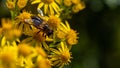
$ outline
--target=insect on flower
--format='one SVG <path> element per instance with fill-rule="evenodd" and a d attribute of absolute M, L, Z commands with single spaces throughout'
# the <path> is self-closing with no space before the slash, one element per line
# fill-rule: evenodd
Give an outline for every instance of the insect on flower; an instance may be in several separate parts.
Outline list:
<path fill-rule="evenodd" d="M 47 23 L 47 21 L 42 19 L 42 18 L 39 17 L 34 15 L 30 17 L 32 18 L 30 19 L 25 19 L 24 21 L 29 24 L 32 25 L 38 29 L 40 29 L 40 31 L 38 33 L 41 31 L 43 31 L 44 32 L 43 36 L 47 36 L 45 35 L 49 36 L 53 34 L 53 31 Z M 37 9 L 38 13 L 42 16 L 44 16 L 44 15 L 41 9 Z M 31 22 L 33 23 L 30 23 Z"/>

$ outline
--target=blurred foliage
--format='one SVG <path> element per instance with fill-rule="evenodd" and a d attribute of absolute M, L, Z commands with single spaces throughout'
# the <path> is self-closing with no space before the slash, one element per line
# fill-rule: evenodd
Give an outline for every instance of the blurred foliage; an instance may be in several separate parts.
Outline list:
<path fill-rule="evenodd" d="M 85 0 L 86 4 L 86 8 L 82 11 L 81 11 L 73 16 L 72 20 L 69 20 L 69 22 L 73 22 L 75 23 L 71 23 L 71 27 L 78 31 L 79 31 L 79 41 L 78 45 L 77 45 L 72 48 L 73 56 L 74 57 L 70 66 L 66 66 L 65 68 L 120 68 L 120 0 Z M 0 2 L 0 17 L 9 17 L 9 13 L 3 4 L 4 0 L 3 0 L 1 1 Z"/>

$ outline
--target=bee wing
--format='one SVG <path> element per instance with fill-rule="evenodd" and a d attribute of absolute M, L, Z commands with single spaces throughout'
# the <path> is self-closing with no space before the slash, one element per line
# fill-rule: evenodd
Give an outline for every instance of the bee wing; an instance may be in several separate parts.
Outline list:
<path fill-rule="evenodd" d="M 44 16 L 43 12 L 39 7 L 37 10 L 40 15 L 43 16 Z"/>

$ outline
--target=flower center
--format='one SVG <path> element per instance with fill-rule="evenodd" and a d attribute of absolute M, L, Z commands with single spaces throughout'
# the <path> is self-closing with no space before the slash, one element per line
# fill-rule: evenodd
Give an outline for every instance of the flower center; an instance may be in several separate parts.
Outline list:
<path fill-rule="evenodd" d="M 58 27 L 60 23 L 60 19 L 58 17 L 54 16 L 50 16 L 50 18 L 48 20 L 48 24 L 53 28 L 57 28 Z"/>
<path fill-rule="evenodd" d="M 61 54 L 61 59 L 63 63 L 65 63 L 69 62 L 69 61 L 71 57 L 70 58 L 70 53 L 69 52 L 65 52 Z"/>
<path fill-rule="evenodd" d="M 42 2 L 49 4 L 53 2 L 55 0 L 42 0 Z"/>
<path fill-rule="evenodd" d="M 21 21 L 24 22 L 25 19 L 30 19 L 31 18 L 31 14 L 27 12 L 25 12 L 21 13 L 17 18 Z"/>

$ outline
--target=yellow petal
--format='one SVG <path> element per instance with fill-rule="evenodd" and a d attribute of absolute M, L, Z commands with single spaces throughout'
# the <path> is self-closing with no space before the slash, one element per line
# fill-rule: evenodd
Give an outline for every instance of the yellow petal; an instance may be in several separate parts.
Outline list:
<path fill-rule="evenodd" d="M 52 14 L 53 16 L 54 12 L 54 11 L 51 4 L 49 6 L 50 10 L 50 14 Z"/>
<path fill-rule="evenodd" d="M 67 33 L 67 30 L 65 29 L 61 26 L 60 26 L 57 28 L 65 33 Z"/>
<path fill-rule="evenodd" d="M 50 42 L 54 40 L 50 38 L 46 38 L 45 40 Z"/>
<path fill-rule="evenodd" d="M 21 23 L 19 27 L 20 30 L 23 31 L 23 25 L 25 24 Z"/>
<path fill-rule="evenodd" d="M 1 46 L 4 46 L 6 44 L 6 40 L 5 36 L 4 36 L 1 41 Z"/>
<path fill-rule="evenodd" d="M 65 50 L 64 46 L 65 46 L 63 42 L 61 42 L 61 48 L 64 52 Z"/>
<path fill-rule="evenodd" d="M 12 43 L 13 46 L 17 46 L 16 42 L 14 40 Z"/>
<path fill-rule="evenodd" d="M 61 25 L 64 29 L 65 30 L 69 31 L 67 30 L 69 30 L 66 26 L 65 24 L 61 23 Z"/>
<path fill-rule="evenodd" d="M 59 64 L 60 61 L 55 61 L 53 64 L 54 67 L 55 65 Z"/>
<path fill-rule="evenodd" d="M 31 42 L 33 38 L 31 37 L 25 39 L 21 42 L 24 43 Z"/>
<path fill-rule="evenodd" d="M 47 50 L 49 51 L 50 49 L 48 45 L 44 42 L 43 43 L 43 47 Z"/>
<path fill-rule="evenodd" d="M 59 52 L 62 53 L 64 51 L 60 48 L 58 48 Z"/>
<path fill-rule="evenodd" d="M 31 3 L 31 4 L 35 4 L 41 2 L 41 0 L 36 0 Z"/>
<path fill-rule="evenodd" d="M 10 41 L 6 41 L 7 45 L 10 45 Z"/>
<path fill-rule="evenodd" d="M 44 4 L 43 2 L 38 5 L 38 9 L 42 8 Z"/>
<path fill-rule="evenodd" d="M 57 3 L 52 2 L 54 3 L 51 4 L 56 13 L 59 14 L 59 10 L 56 4 Z"/>
<path fill-rule="evenodd" d="M 58 50 L 51 48 L 51 51 L 55 53 L 56 54 L 60 54 L 60 52 Z"/>
<path fill-rule="evenodd" d="M 70 26 L 68 22 L 69 21 L 65 21 L 66 26 L 68 29 L 69 30 L 70 30 Z"/>
<path fill-rule="evenodd" d="M 48 4 L 45 4 L 44 9 L 44 10 L 45 15 L 48 11 Z"/>
<path fill-rule="evenodd" d="M 20 43 L 19 37 L 18 39 L 17 37 L 16 41 Z"/>

